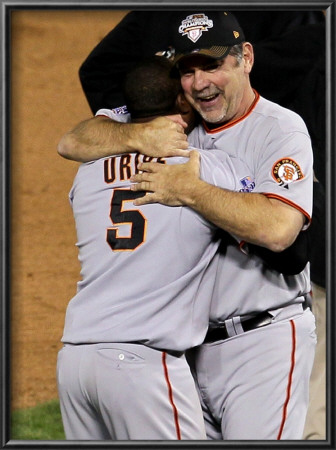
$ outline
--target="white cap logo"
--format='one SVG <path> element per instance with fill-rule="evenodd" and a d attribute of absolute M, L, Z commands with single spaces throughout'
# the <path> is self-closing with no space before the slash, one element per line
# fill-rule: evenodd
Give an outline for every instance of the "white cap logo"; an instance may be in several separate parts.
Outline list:
<path fill-rule="evenodd" d="M 179 32 L 182 36 L 186 35 L 191 41 L 195 43 L 202 35 L 203 31 L 208 31 L 208 28 L 213 28 L 213 21 L 208 19 L 208 17 L 203 14 L 193 14 L 188 16 L 183 21 L 179 28 Z"/>

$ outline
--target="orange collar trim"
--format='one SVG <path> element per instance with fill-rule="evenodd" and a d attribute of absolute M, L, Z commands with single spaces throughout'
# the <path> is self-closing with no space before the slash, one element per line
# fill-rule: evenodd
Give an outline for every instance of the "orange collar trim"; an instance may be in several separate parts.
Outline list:
<path fill-rule="evenodd" d="M 252 111 L 256 105 L 260 98 L 260 96 L 258 92 L 254 89 L 253 88 L 253 92 L 255 93 L 255 98 L 253 102 L 247 112 L 242 116 L 230 122 L 230 121 L 222 125 L 217 128 L 209 129 L 206 123 L 206 122 L 203 121 L 203 125 L 207 133 L 211 134 L 219 132 L 229 128 L 235 125 L 245 119 Z"/>

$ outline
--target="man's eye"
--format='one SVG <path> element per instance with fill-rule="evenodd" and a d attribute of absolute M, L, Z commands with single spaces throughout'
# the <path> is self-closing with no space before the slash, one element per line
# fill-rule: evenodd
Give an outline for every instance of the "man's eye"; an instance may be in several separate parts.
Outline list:
<path fill-rule="evenodd" d="M 194 73 L 193 72 L 192 70 L 180 70 L 180 76 L 190 76 Z"/>
<path fill-rule="evenodd" d="M 209 64 L 205 66 L 203 70 L 206 71 L 214 71 L 221 65 L 217 62 L 211 64 Z"/>

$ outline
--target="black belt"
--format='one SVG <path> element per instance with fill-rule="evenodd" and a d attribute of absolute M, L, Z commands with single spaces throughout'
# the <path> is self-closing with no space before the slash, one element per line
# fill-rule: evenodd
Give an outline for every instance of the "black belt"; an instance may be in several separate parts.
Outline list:
<path fill-rule="evenodd" d="M 270 313 L 266 311 L 259 314 L 249 319 L 241 319 L 241 326 L 244 332 L 250 331 L 254 329 L 268 325 L 272 322 L 273 317 Z M 224 323 L 215 328 L 209 328 L 204 341 L 205 343 L 214 342 L 218 340 L 224 340 L 233 336 L 228 333 L 225 323 Z"/>

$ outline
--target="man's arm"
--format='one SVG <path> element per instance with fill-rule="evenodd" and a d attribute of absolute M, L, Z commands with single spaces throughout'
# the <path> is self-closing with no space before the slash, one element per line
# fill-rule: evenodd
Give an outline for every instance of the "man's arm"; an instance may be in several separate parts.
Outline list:
<path fill-rule="evenodd" d="M 81 122 L 61 138 L 57 148 L 58 153 L 64 158 L 81 162 L 85 162 L 116 154 L 119 154 L 127 152 L 138 151 L 148 156 L 189 156 L 187 137 L 183 130 L 187 125 L 182 119 L 180 115 L 174 116 L 160 117 L 145 123 L 122 123 L 114 121 L 107 117 L 103 116 L 98 116 Z"/>
<path fill-rule="evenodd" d="M 197 152 L 191 152 L 189 163 L 174 166 L 170 166 L 147 163 L 139 165 L 139 170 L 146 170 L 146 172 L 134 176 L 131 180 L 137 183 L 132 186 L 133 191 L 144 190 L 149 192 L 145 196 L 136 200 L 134 204 L 138 205 L 157 202 L 172 206 L 183 205 L 189 206 L 215 225 L 246 242 L 265 247 L 275 252 L 281 252 L 293 243 L 304 224 L 305 218 L 301 212 L 290 206 L 278 200 L 267 198 L 264 194 L 255 193 L 233 192 L 208 184 L 199 178 L 199 156 Z"/>
<path fill-rule="evenodd" d="M 171 43 L 169 33 L 171 21 L 175 11 L 140 11 L 136 10 L 128 13 L 98 44 L 90 53 L 80 67 L 79 75 L 83 90 L 93 113 L 102 108 L 116 108 L 125 105 L 122 87 L 125 75 L 136 63 L 145 57 L 167 50 Z"/>
<path fill-rule="evenodd" d="M 263 259 L 266 264 L 273 269 L 286 275 L 294 275 L 300 273 L 309 261 L 311 262 L 310 269 L 312 282 L 315 282 L 321 286 L 325 287 L 325 236 L 326 232 L 325 217 L 326 213 L 325 208 L 325 194 L 323 186 L 315 179 L 313 185 L 313 198 L 312 223 L 308 229 L 300 232 L 293 244 L 280 253 L 274 253 L 263 247 L 247 244 L 247 251 L 258 256 Z"/>
<path fill-rule="evenodd" d="M 127 14 L 97 45 L 90 53 L 80 67 L 79 72 L 79 76 L 82 87 L 93 114 L 102 108 L 116 108 L 125 105 L 125 101 L 121 87 L 126 73 L 141 56 L 142 43 L 140 39 L 136 39 L 135 36 L 143 36 L 142 31 L 145 21 L 139 20 L 139 13 L 132 11 Z"/>
<path fill-rule="evenodd" d="M 309 229 L 300 232 L 294 242 L 284 250 L 280 252 L 273 252 L 265 247 L 257 246 L 253 244 L 248 244 L 247 246 L 249 254 L 254 254 L 261 258 L 267 265 L 270 268 L 285 275 L 295 275 L 300 273 L 305 267 L 310 259 L 310 252 L 311 250 L 309 234 Z"/>

